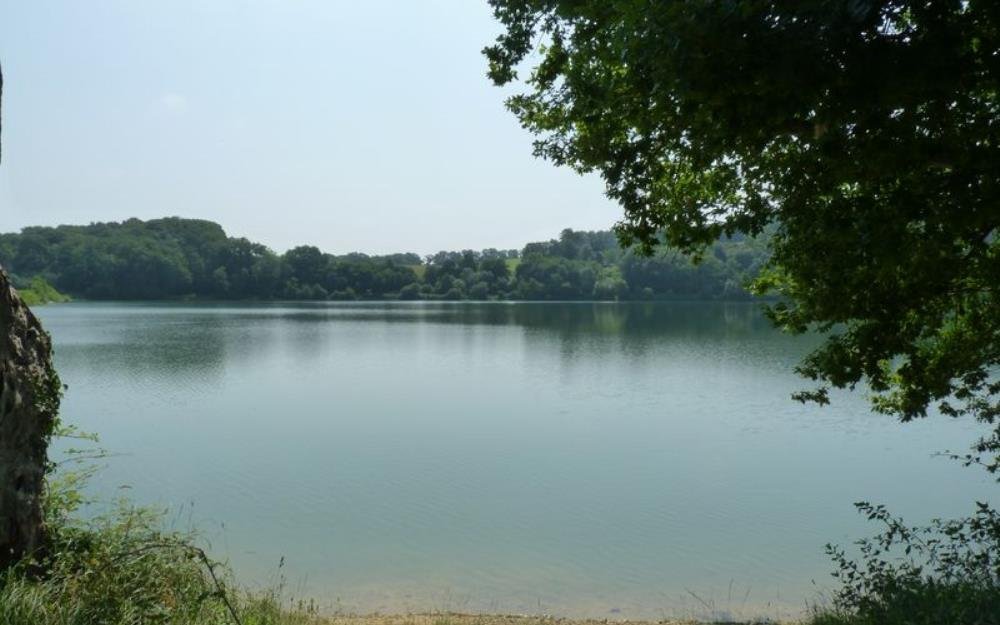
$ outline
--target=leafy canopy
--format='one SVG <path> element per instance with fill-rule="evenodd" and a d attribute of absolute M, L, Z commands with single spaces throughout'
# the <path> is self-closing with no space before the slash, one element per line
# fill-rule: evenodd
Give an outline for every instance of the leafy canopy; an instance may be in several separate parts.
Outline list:
<path fill-rule="evenodd" d="M 876 395 L 875 408 L 909 421 L 936 405 L 947 414 L 971 413 L 988 424 L 997 424 L 999 386 L 989 373 L 1000 361 L 1000 249 L 995 232 L 1000 212 L 1000 3 L 993 0 L 799 0 L 792 2 L 772 0 L 489 0 L 504 31 L 486 51 L 491 79 L 498 85 L 518 83 L 521 92 L 507 99 L 509 108 L 536 137 L 535 154 L 583 172 L 599 171 L 611 197 L 624 207 L 624 218 L 616 227 L 620 240 L 648 252 L 663 242 L 697 256 L 721 234 L 769 232 L 772 261 L 755 288 L 787 296 L 770 311 L 777 324 L 791 331 L 833 330 L 828 340 L 802 363 L 799 371 L 820 385 L 798 398 L 827 402 L 827 388 L 867 383 Z M 1000 437 L 995 431 L 976 445 L 995 472 Z"/>
<path fill-rule="evenodd" d="M 716 240 L 705 262 L 695 265 L 675 252 L 648 259 L 622 250 L 612 232 L 585 232 L 566 229 L 554 240 L 528 243 L 523 250 L 442 251 L 423 258 L 411 252 L 374 256 L 358 253 L 331 255 L 309 245 L 296 246 L 280 256 L 261 244 L 229 236 L 214 222 L 173 217 L 146 221 L 131 219 L 121 223 L 93 223 L 87 226 L 29 227 L 18 233 L 0 234 L 0 260 L 24 298 L 31 295 L 35 303 L 61 300 L 60 292 L 89 299 L 155 299 L 170 298 L 334 300 L 375 299 L 451 299 L 608 300 L 693 298 L 704 299 L 745 299 L 751 296 L 743 287 L 765 262 L 768 253 L 761 239 L 738 237 Z"/>

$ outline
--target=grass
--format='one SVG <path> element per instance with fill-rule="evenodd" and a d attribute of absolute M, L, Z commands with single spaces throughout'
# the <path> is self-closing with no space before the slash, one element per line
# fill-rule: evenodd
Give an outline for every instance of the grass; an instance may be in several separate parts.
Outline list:
<path fill-rule="evenodd" d="M 423 280 L 424 276 L 426 272 L 427 266 L 423 264 L 416 264 L 412 265 L 407 265 L 413 272 L 419 280 Z"/>
<path fill-rule="evenodd" d="M 93 469 L 50 475 L 43 510 L 47 534 L 46 548 L 0 574 L 0 625 L 216 625 L 309 625 L 321 622 L 312 604 L 294 604 L 284 596 L 282 586 L 254 593 L 238 586 L 226 565 L 213 561 L 197 544 L 196 534 L 165 530 L 162 513 L 121 502 L 107 514 L 83 520 L 77 514 L 85 500 L 80 491 Z"/>
<path fill-rule="evenodd" d="M 229 571 L 221 564 L 213 562 L 196 545 L 194 536 L 161 530 L 160 516 L 145 510 L 123 507 L 107 517 L 83 523 L 62 519 L 50 527 L 51 544 L 47 551 L 5 573 L 0 578 L 0 623 L 7 625 L 132 625 L 151 623 L 175 625 L 214 625 L 224 623 L 240 623 L 244 625 L 305 625 L 318 622 L 318 616 L 306 606 L 287 606 L 279 591 L 251 593 L 236 586 Z"/>
<path fill-rule="evenodd" d="M 70 301 L 70 297 L 57 291 L 53 286 L 40 276 L 34 276 L 27 284 L 26 288 L 18 288 L 18 292 L 24 302 L 29 306 L 36 306 L 51 303 L 60 303 Z"/>

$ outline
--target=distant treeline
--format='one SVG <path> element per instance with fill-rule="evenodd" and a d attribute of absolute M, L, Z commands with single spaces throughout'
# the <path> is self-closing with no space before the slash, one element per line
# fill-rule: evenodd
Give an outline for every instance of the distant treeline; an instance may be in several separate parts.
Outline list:
<path fill-rule="evenodd" d="M 613 233 L 564 230 L 557 239 L 527 244 L 522 250 L 445 251 L 423 258 L 413 253 L 372 256 L 364 254 L 331 255 L 311 246 L 300 246 L 281 254 L 244 238 L 228 237 L 220 225 L 209 221 L 173 217 L 146 221 L 131 219 L 121 223 L 99 223 L 83 226 L 29 227 L 18 233 L 0 234 L 0 265 L 23 282 L 39 275 L 64 293 L 84 299 L 174 299 L 179 298 L 234 299 L 353 300 L 357 299 L 532 300 L 739 299 L 750 297 L 743 287 L 768 257 L 762 241 L 737 237 L 716 242 L 698 265 L 670 250 L 649 258 L 621 249 Z"/>

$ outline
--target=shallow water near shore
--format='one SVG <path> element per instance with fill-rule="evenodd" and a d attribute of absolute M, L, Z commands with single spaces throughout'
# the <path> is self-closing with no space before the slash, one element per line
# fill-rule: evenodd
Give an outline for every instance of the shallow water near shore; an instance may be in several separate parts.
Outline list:
<path fill-rule="evenodd" d="M 971 512 L 973 500 L 995 501 L 996 485 L 981 472 L 932 455 L 948 449 L 964 451 L 979 431 L 974 423 L 936 417 L 905 425 L 871 413 L 862 394 L 835 393 L 832 407 L 802 406 L 788 397 L 806 385 L 791 369 L 816 339 L 784 336 L 772 329 L 757 305 L 745 303 L 525 304 L 428 303 L 212 304 L 73 303 L 39 308 L 43 324 L 53 335 L 58 370 L 67 385 L 64 420 L 99 435 L 113 455 L 91 485 L 95 494 L 108 499 L 124 493 L 140 503 L 168 506 L 177 528 L 198 527 L 217 557 L 228 559 L 244 582 L 265 585 L 283 575 L 292 595 L 317 598 L 323 608 L 348 612 L 479 611 L 605 618 L 788 618 L 834 586 L 823 544 L 846 543 L 873 530 L 851 508 L 855 500 L 879 501 L 914 522 Z"/>

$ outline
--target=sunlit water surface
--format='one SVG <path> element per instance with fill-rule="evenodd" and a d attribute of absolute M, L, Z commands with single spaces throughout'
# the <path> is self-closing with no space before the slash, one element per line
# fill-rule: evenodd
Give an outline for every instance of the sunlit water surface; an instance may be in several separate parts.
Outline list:
<path fill-rule="evenodd" d="M 168 506 L 172 525 L 198 528 L 216 556 L 229 560 L 245 583 L 261 586 L 285 577 L 290 595 L 317 598 L 325 609 L 357 612 L 451 610 L 531 613 L 618 618 L 792 616 L 834 586 L 823 544 L 848 542 L 872 531 L 850 505 L 859 500 L 881 502 L 914 521 L 969 512 L 974 499 L 994 499 L 995 483 L 934 454 L 947 449 L 965 449 L 978 431 L 974 424 L 937 417 L 906 425 L 870 413 L 862 395 L 839 395 L 829 408 L 802 406 L 788 398 L 804 384 L 791 369 L 815 340 L 782 336 L 752 304 L 360 304 L 190 305 L 77 303 L 39 309 L 54 339 L 58 369 L 68 388 L 64 404 L 65 420 L 101 435 L 103 447 L 114 453 L 91 487 L 106 500 L 125 492 L 138 502 Z"/>

